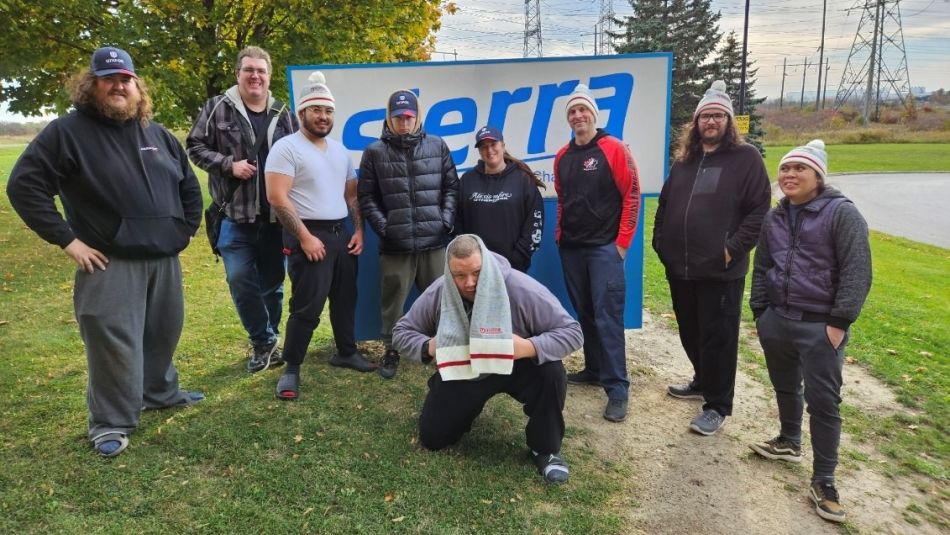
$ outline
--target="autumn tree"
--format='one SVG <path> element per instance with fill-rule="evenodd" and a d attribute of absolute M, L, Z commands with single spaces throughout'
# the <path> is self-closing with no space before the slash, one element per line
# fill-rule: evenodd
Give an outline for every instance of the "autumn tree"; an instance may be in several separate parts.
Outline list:
<path fill-rule="evenodd" d="M 45 112 L 63 113 L 70 107 L 64 88 L 65 79 L 86 67 L 94 49 L 108 44 L 128 50 L 155 100 L 156 119 L 170 126 L 187 126 L 205 99 L 219 93 L 234 83 L 234 61 L 238 51 L 248 45 L 258 45 L 270 51 L 274 66 L 270 89 L 280 98 L 287 99 L 286 65 L 328 63 L 370 63 L 426 60 L 430 55 L 443 10 L 453 12 L 456 6 L 437 0 L 359 0 L 344 2 L 329 0 L 63 0 L 42 3 L 34 0 L 0 0 L 0 14 L 6 23 L 0 38 L 0 101 L 6 102 L 11 111 L 27 115 L 40 115 Z"/>
<path fill-rule="evenodd" d="M 741 87 L 742 48 L 733 30 L 725 38 L 712 64 L 712 70 L 709 82 L 720 79 L 725 81 L 728 93 L 732 99 L 735 113 L 739 114 L 740 91 Z M 758 68 L 753 68 L 754 61 L 749 61 L 747 56 L 746 61 L 746 78 L 744 108 L 743 113 L 750 116 L 749 132 L 745 136 L 745 140 L 755 146 L 764 157 L 765 151 L 762 141 L 765 135 L 762 126 L 762 116 L 756 112 L 757 106 L 767 99 L 763 98 L 756 98 L 755 85 Z"/>
<path fill-rule="evenodd" d="M 720 14 L 711 12 L 710 0 L 630 0 L 634 15 L 617 20 L 622 30 L 614 34 L 616 41 L 615 50 L 619 53 L 654 52 L 673 52 L 671 120 L 671 132 L 674 140 L 678 138 L 678 130 L 692 120 L 692 113 L 709 84 L 710 67 L 707 61 L 714 52 L 721 35 L 718 25 Z"/>

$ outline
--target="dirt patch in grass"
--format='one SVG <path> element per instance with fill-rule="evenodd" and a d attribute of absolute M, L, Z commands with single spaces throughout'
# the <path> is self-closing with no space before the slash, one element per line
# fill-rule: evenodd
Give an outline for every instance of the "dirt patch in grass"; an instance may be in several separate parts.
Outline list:
<path fill-rule="evenodd" d="M 626 500 L 618 505 L 626 510 L 627 533 L 838 533 L 839 527 L 818 517 L 807 494 L 812 458 L 806 425 L 803 463 L 791 464 L 761 459 L 749 450 L 748 443 L 773 437 L 779 427 L 772 389 L 754 379 L 742 364 L 737 377 L 734 412 L 718 435 L 705 437 L 691 433 L 686 425 L 701 410 L 701 402 L 674 399 L 666 394 L 666 384 L 687 381 L 693 373 L 675 332 L 644 312 L 644 329 L 627 332 L 628 368 L 631 378 L 630 413 L 626 422 L 614 425 L 601 417 L 606 399 L 601 388 L 589 386 L 570 386 L 565 417 L 568 425 L 585 429 L 576 440 L 582 444 L 567 444 L 565 450 L 587 446 L 606 461 L 631 466 L 633 476 L 626 483 Z M 838 487 L 848 514 L 847 528 L 862 533 L 940 533 L 940 528 L 906 512 L 939 501 L 936 485 L 923 479 L 889 478 L 875 466 L 888 461 L 869 446 L 855 444 L 844 434 L 841 448 L 860 452 L 842 460 L 837 472 Z M 867 412 L 901 410 L 892 393 L 857 365 L 845 366 L 844 401 Z M 572 357 L 567 363 L 572 372 L 582 365 L 582 358 Z M 944 507 L 938 504 L 938 518 Z"/>

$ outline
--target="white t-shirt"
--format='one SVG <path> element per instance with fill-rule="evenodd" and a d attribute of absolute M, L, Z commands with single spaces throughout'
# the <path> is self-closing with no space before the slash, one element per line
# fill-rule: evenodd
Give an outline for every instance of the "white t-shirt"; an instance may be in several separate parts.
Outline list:
<path fill-rule="evenodd" d="M 349 214 L 344 196 L 346 180 L 357 179 L 354 168 L 348 153 L 342 144 L 330 138 L 324 138 L 327 143 L 325 152 L 317 147 L 300 131 L 284 137 L 272 146 L 265 167 L 265 173 L 278 173 L 292 177 L 293 183 L 289 193 L 289 199 L 302 220 L 332 220 L 343 219 Z"/>

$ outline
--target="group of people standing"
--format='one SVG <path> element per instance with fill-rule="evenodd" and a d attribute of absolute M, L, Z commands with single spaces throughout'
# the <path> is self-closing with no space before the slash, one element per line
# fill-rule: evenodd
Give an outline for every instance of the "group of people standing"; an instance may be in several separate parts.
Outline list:
<path fill-rule="evenodd" d="M 563 483 L 570 473 L 561 452 L 567 384 L 596 384 L 607 394 L 603 418 L 616 423 L 627 419 L 629 394 L 623 315 L 625 306 L 624 260 L 640 220 L 640 192 L 637 168 L 628 145 L 597 127 L 599 108 L 586 86 L 579 84 L 566 100 L 565 116 L 573 137 L 554 157 L 554 184 L 558 200 L 555 234 L 575 322 L 549 290 L 526 274 L 541 241 L 544 219 L 541 183 L 526 164 L 507 153 L 502 131 L 489 124 L 475 132 L 479 163 L 459 179 L 447 143 L 422 129 L 422 109 L 415 93 L 400 89 L 389 96 L 381 137 L 364 151 L 358 174 L 343 144 L 329 137 L 334 125 L 335 98 L 321 73 L 315 73 L 295 96 L 295 113 L 270 94 L 271 58 L 262 48 L 248 47 L 237 55 L 234 86 L 204 104 L 187 138 L 187 153 L 169 132 L 151 120 L 151 102 L 127 52 L 109 46 L 94 52 L 90 67 L 71 87 L 75 111 L 50 123 L 28 147 L 12 171 L 7 190 L 15 210 L 40 237 L 61 247 L 77 264 L 74 300 L 89 367 L 89 438 L 100 456 L 111 457 L 123 452 L 143 410 L 200 402 L 204 394 L 180 389 L 172 356 L 184 322 L 179 254 L 199 227 L 202 208 L 200 188 L 188 161 L 207 171 L 211 196 L 224 215 L 217 241 L 235 308 L 252 347 L 246 368 L 252 373 L 286 365 L 275 387 L 278 399 L 299 399 L 301 364 L 327 301 L 336 350 L 329 364 L 393 378 L 403 357 L 436 365 L 419 421 L 420 442 L 427 449 L 440 449 L 461 440 L 490 397 L 505 392 L 523 404 L 530 455 L 546 482 Z M 844 519 L 834 483 L 840 423 L 841 371 L 848 327 L 856 319 L 871 284 L 867 226 L 851 202 L 826 184 L 827 156 L 820 140 L 795 149 L 781 160 L 778 183 L 786 197 L 772 210 L 770 183 L 761 156 L 737 134 L 732 105 L 722 82 L 715 82 L 700 101 L 660 196 L 652 244 L 666 270 L 682 343 L 695 372 L 690 383 L 668 386 L 670 396 L 703 399 L 703 409 L 688 426 L 699 435 L 714 435 L 732 413 L 741 305 L 751 250 L 758 244 L 750 299 L 779 405 L 781 432 L 776 438 L 750 446 L 766 458 L 800 462 L 803 401 L 808 403 L 815 463 L 810 493 L 823 519 Z M 355 330 L 357 258 L 363 250 L 366 223 L 379 237 L 381 337 L 386 347 L 377 364 L 357 350 Z M 284 278 L 288 273 L 293 286 L 283 347 L 280 338 Z M 567 375 L 561 360 L 583 346 L 584 369 Z M 402 310 L 413 285 L 422 293 L 405 315 Z M 66 219 L 56 210 L 54 195 L 61 197 Z"/>

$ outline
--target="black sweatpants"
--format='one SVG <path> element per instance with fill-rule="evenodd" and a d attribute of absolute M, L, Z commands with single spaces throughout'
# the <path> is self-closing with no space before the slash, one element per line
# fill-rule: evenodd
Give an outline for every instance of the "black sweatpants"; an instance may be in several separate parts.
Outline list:
<path fill-rule="evenodd" d="M 355 336 L 355 315 L 357 295 L 357 257 L 348 253 L 347 248 L 351 235 L 341 221 L 303 221 L 307 229 L 325 244 L 326 254 L 322 261 L 310 262 L 305 256 L 296 237 L 284 231 L 283 236 L 285 253 L 288 257 L 288 270 L 291 282 L 290 316 L 287 322 L 283 356 L 288 364 L 302 364 L 314 330 L 319 324 L 324 305 L 329 298 L 331 325 L 338 353 L 343 356 L 349 356 L 357 351 Z"/>
<path fill-rule="evenodd" d="M 698 386 L 704 395 L 704 410 L 713 409 L 723 416 L 732 415 L 736 371 L 741 304 L 745 280 L 742 278 L 730 281 L 669 280 L 672 302 L 677 321 L 681 342 L 694 370 L 693 384 Z"/>
<path fill-rule="evenodd" d="M 529 418 L 525 429 L 528 447 L 541 454 L 559 453 L 565 429 L 563 410 L 565 404 L 567 379 L 563 364 L 559 361 L 538 365 L 531 359 L 520 359 L 515 361 L 512 375 L 490 375 L 486 378 L 473 380 L 443 381 L 438 371 L 428 381 L 429 390 L 421 412 L 419 426 L 421 444 L 427 449 L 438 450 L 458 442 L 470 429 L 475 419 L 482 411 L 486 402 L 496 394 L 505 393 L 522 403 L 524 412 Z"/>

